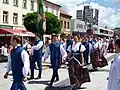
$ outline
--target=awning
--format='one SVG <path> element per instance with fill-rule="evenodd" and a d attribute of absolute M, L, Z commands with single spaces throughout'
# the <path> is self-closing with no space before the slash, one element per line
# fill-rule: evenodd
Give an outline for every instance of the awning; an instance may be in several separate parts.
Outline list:
<path fill-rule="evenodd" d="M 0 36 L 6 36 L 4 35 L 8 36 L 17 35 L 21 36 L 34 37 L 35 35 L 33 33 L 26 30 L 22 30 L 14 29 L 10 29 L 0 28 Z"/>

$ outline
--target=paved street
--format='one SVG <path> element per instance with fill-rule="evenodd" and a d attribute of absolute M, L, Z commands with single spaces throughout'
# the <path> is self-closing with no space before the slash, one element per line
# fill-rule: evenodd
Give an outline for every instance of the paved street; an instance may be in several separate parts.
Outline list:
<path fill-rule="evenodd" d="M 42 79 L 38 80 L 32 80 L 25 83 L 28 89 L 29 90 L 70 90 L 71 87 L 70 86 L 69 82 L 67 69 L 63 68 L 59 70 L 60 80 L 59 82 L 54 83 L 54 87 L 52 88 L 47 88 L 47 86 L 51 77 L 52 73 L 52 70 L 51 69 L 47 69 L 43 70 Z M 83 85 L 82 86 L 83 89 L 81 90 L 107 90 L 107 81 L 106 79 L 108 76 L 110 64 L 110 62 L 113 58 L 113 57 L 112 53 L 111 56 L 110 54 L 108 58 L 109 62 L 109 66 L 107 66 L 103 68 L 99 69 L 99 71 L 94 72 L 90 72 L 91 82 L 89 83 L 87 83 Z M 3 77 L 4 73 L 5 73 L 6 63 L 0 63 L 0 90 L 9 90 L 10 87 L 12 82 L 12 78 L 11 74 L 10 74 L 8 79 L 6 81 Z M 37 75 L 37 70 L 36 72 L 36 77 Z M 77 89 L 80 90 L 82 89 Z"/>

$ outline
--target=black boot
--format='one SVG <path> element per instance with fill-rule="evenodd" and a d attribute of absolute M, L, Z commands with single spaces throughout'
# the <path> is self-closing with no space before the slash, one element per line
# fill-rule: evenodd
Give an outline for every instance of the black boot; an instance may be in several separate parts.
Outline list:
<path fill-rule="evenodd" d="M 30 79 L 34 79 L 34 72 L 31 71 L 31 74 Z"/>

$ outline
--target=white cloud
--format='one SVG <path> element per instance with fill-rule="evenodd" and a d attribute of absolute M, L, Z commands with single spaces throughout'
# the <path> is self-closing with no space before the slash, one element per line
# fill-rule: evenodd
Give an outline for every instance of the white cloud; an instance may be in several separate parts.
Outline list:
<path fill-rule="evenodd" d="M 99 10 L 99 25 L 103 27 L 105 26 L 112 27 L 112 28 L 116 26 L 120 26 L 120 10 L 119 9 L 115 9 L 108 7 L 102 6 L 97 3 L 90 2 L 92 3 L 89 4 L 93 7 L 91 8 L 95 8 Z M 87 3 L 84 3 L 88 0 L 78 0 L 80 1 L 76 0 L 48 0 L 51 1 L 55 2 L 61 5 L 66 11 L 67 12 L 71 15 L 72 15 L 75 20 L 76 17 L 76 10 L 84 9 L 83 8 L 83 6 Z M 120 0 L 112 0 L 115 2 L 120 2 Z"/>

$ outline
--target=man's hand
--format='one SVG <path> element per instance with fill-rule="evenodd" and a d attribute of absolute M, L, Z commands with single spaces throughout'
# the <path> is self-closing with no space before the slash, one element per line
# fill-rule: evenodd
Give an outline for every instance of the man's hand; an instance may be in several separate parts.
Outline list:
<path fill-rule="evenodd" d="M 9 78 L 8 77 L 8 73 L 6 72 L 4 76 L 5 79 Z"/>
<path fill-rule="evenodd" d="M 24 77 L 23 81 L 26 82 L 27 81 L 27 77 Z"/>

